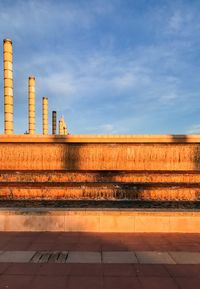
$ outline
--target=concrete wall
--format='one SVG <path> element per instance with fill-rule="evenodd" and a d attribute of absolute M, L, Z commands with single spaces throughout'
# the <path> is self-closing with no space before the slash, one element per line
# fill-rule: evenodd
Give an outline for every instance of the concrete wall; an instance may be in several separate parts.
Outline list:
<path fill-rule="evenodd" d="M 186 200 L 195 201 L 200 200 L 200 136 L 81 136 L 35 136 L 0 136 L 0 199 L 7 199 L 113 199 L 162 200 Z"/>
<path fill-rule="evenodd" d="M 121 136 L 65 136 L 67 137 L 51 136 L 45 137 L 37 136 L 33 137 L 29 136 L 0 136 L 0 170 L 137 170 L 188 171 L 200 171 L 200 136 Z"/>
<path fill-rule="evenodd" d="M 199 212 L 178 212 L 174 211 L 168 212 L 149 212 L 144 210 L 135 212 L 131 210 L 80 210 L 82 209 L 70 210 L 48 209 L 42 208 L 44 209 L 19 209 L 15 210 L 10 209 L 0 210 L 0 231 L 43 231 L 84 232 L 127 232 L 131 233 L 136 232 L 152 232 L 173 233 L 177 232 L 182 233 L 200 233 L 200 216 Z"/>

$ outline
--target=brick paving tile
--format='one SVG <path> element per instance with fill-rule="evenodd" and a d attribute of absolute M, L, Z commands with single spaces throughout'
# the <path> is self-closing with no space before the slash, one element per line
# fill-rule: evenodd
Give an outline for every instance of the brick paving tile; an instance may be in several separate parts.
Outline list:
<path fill-rule="evenodd" d="M 42 235 L 44 233 L 40 232 L 31 232 L 27 231 L 29 232 L 6 232 L 7 236 L 13 235 L 13 237 L 18 238 L 18 237 L 22 238 L 23 237 L 27 237 L 36 238 Z M 46 232 L 45 233 L 46 235 Z"/>
<path fill-rule="evenodd" d="M 72 276 L 103 276 L 103 271 L 102 264 L 76 264 L 70 263 L 72 264 L 68 264 L 69 268 L 69 275 Z"/>
<path fill-rule="evenodd" d="M 118 237 L 110 237 L 108 233 L 107 236 L 104 235 L 103 239 L 100 235 L 99 240 L 100 240 L 102 245 L 105 244 L 109 244 L 109 243 L 114 245 L 115 244 L 121 244 L 125 243 L 122 238 Z"/>
<path fill-rule="evenodd" d="M 35 235 L 37 236 L 35 237 L 42 239 L 40 240 L 44 239 L 58 237 L 56 236 L 60 235 L 60 232 L 46 231 L 48 232 L 38 232 L 38 235 L 37 232 L 31 232 Z"/>
<path fill-rule="evenodd" d="M 94 277 L 88 276 L 70 276 L 68 282 L 68 284 L 67 289 L 103 289 L 103 277 L 93 276 Z"/>
<path fill-rule="evenodd" d="M 34 237 L 30 236 L 24 236 L 19 235 L 17 236 L 13 238 L 12 237 L 12 241 L 16 242 L 25 243 L 32 242 L 34 239 Z M 11 240 L 10 241 L 11 243 Z"/>
<path fill-rule="evenodd" d="M 124 247 L 128 249 L 125 250 L 131 250 L 128 248 L 132 248 L 130 249 L 135 250 L 135 248 L 139 248 L 140 251 L 140 248 L 145 248 L 144 251 L 146 248 L 150 250 L 150 249 L 149 245 L 147 245 L 138 241 L 139 242 L 133 242 L 129 241 L 131 242 L 124 242 Z"/>
<path fill-rule="evenodd" d="M 179 264 L 171 265 L 166 264 L 165 267 L 167 271 L 168 271 L 171 276 L 176 277 L 196 277 L 200 276 L 200 265 L 186 264 Z"/>
<path fill-rule="evenodd" d="M 78 252 L 69 252 L 67 260 L 67 263 L 101 263 L 101 253 L 99 252 L 80 252 L 76 251 Z"/>
<path fill-rule="evenodd" d="M 0 237 L 3 238 L 11 238 L 12 236 L 12 238 L 17 236 L 18 234 L 19 236 L 19 232 L 0 232 Z M 21 235 L 24 233 L 20 234 Z"/>
<path fill-rule="evenodd" d="M 0 240 L 0 250 L 4 250 L 3 249 L 8 243 L 9 242 L 5 241 Z"/>
<path fill-rule="evenodd" d="M 98 237 L 102 234 L 99 232 L 81 232 L 79 236 L 81 241 L 84 240 L 88 240 L 96 238 L 100 238 Z"/>
<path fill-rule="evenodd" d="M 51 241 L 54 243 L 69 244 L 77 244 L 81 241 L 76 240 L 76 237 L 75 239 L 68 236 L 66 237 L 59 237 L 54 240 Z"/>
<path fill-rule="evenodd" d="M 34 243 L 36 242 L 33 243 L 30 245 L 29 246 L 27 249 L 29 251 L 41 251 L 46 250 L 48 251 L 53 250 L 53 245 L 55 245 L 51 242 L 45 243 L 44 242 L 38 243 Z"/>
<path fill-rule="evenodd" d="M 6 271 L 10 264 L 11 263 L 4 262 L 6 263 L 0 263 L 0 274 L 2 274 Z"/>
<path fill-rule="evenodd" d="M 190 252 L 196 252 L 200 251 L 200 246 L 192 245 L 194 244 L 189 245 L 185 246 L 187 245 L 181 245 L 183 244 L 180 245 L 174 244 L 173 250 L 171 249 L 167 251 L 178 251 L 183 252 L 181 251 Z"/>
<path fill-rule="evenodd" d="M 139 282 L 137 278 L 135 277 L 104 277 L 104 289 L 140 289 L 141 287 Z"/>
<path fill-rule="evenodd" d="M 45 263 L 41 264 L 32 264 L 35 265 L 38 267 L 37 274 L 40 275 L 56 276 L 60 276 L 64 275 L 65 276 L 69 275 L 69 266 L 68 264 L 58 263 Z"/>
<path fill-rule="evenodd" d="M 158 250 L 158 247 L 160 251 L 160 247 L 168 248 L 169 251 L 170 245 L 170 244 L 166 242 L 149 242 L 149 240 L 147 240 L 147 244 L 154 250 Z"/>
<path fill-rule="evenodd" d="M 5 273 L 7 275 L 34 275 L 38 272 L 39 268 L 38 264 L 28 263 L 9 263 L 9 265 L 6 270 Z M 2 264 L 4 264 L 3 262 Z"/>
<path fill-rule="evenodd" d="M 121 251 L 117 252 L 102 252 L 102 262 L 105 263 L 137 263 L 137 260 L 135 254 L 132 252 Z"/>
<path fill-rule="evenodd" d="M 2 275 L 4 276 L 0 276 L 0 289 L 27 289 L 31 283 L 33 278 L 33 276 L 28 276 L 28 275 L 21 277 L 22 276 L 12 275 Z"/>
<path fill-rule="evenodd" d="M 187 250 L 184 250 L 190 252 L 191 251 L 192 253 L 192 251 L 196 252 L 200 252 L 200 244 L 196 245 L 198 244 L 191 244 L 187 246 Z"/>
<path fill-rule="evenodd" d="M 43 236 L 45 235 L 41 236 L 40 236 L 34 239 L 34 243 L 53 243 L 57 240 L 58 236 L 52 237 L 47 235 Z"/>
<path fill-rule="evenodd" d="M 55 234 L 59 234 L 59 236 L 67 237 L 75 239 L 75 238 L 79 240 L 81 236 L 87 235 L 86 236 L 90 235 L 90 233 L 78 232 L 58 232 L 60 233 L 55 232 Z"/>
<path fill-rule="evenodd" d="M 200 264 L 200 253 L 194 252 L 169 252 L 169 253 L 173 259 L 174 259 L 177 264 Z"/>
<path fill-rule="evenodd" d="M 175 282 L 172 278 L 164 277 L 139 277 L 139 279 L 142 289 L 179 289 Z"/>
<path fill-rule="evenodd" d="M 67 285 L 67 277 L 61 276 L 52 277 L 48 276 L 36 276 L 32 281 L 30 287 L 29 285 L 28 289 L 66 289 Z"/>
<path fill-rule="evenodd" d="M 4 246 L 3 249 L 5 251 L 24 251 L 29 250 L 30 246 L 30 243 L 26 243 L 12 242 L 14 243 L 10 243 Z"/>
<path fill-rule="evenodd" d="M 136 238 L 128 238 L 130 239 L 125 238 L 127 239 L 123 239 L 119 242 L 125 243 L 123 244 L 127 244 L 140 245 L 141 243 L 141 242 L 145 243 L 146 245 L 146 243 L 147 242 L 143 242 L 143 240 L 139 239 L 140 238 L 134 239 Z"/>
<path fill-rule="evenodd" d="M 155 233 L 95 233 L 59 232 L 0 232 L 0 249 L 13 250 L 71 250 L 76 251 L 89 250 L 89 245 L 91 244 L 90 250 L 95 251 L 101 249 L 105 251 L 155 251 L 158 247 L 160 251 L 184 251 L 193 252 L 195 251 L 200 252 L 200 234 L 181 234 L 173 233 L 175 234 Z"/>
<path fill-rule="evenodd" d="M 108 239 L 113 240 L 118 240 L 122 239 L 124 234 L 122 233 L 114 233 L 116 232 L 109 233 L 103 232 L 101 233 L 97 233 L 97 234 L 95 233 L 94 235 L 102 239 L 103 240 L 110 240 Z"/>
<path fill-rule="evenodd" d="M 180 289 L 199 289 L 200 287 L 200 277 L 198 278 L 190 278 L 178 277 L 180 278 L 175 278 L 175 280 L 179 286 Z"/>
<path fill-rule="evenodd" d="M 77 249 L 77 244 L 73 242 L 74 243 L 70 242 L 71 243 L 67 242 L 68 243 L 61 242 L 63 243 L 55 243 L 51 246 L 51 250 L 62 251 L 76 251 Z"/>
<path fill-rule="evenodd" d="M 157 247 L 152 247 L 152 250 L 150 251 L 157 251 L 159 249 L 160 252 L 174 251 L 174 246 L 170 245 L 160 245 Z"/>
<path fill-rule="evenodd" d="M 90 243 L 79 243 L 75 245 L 73 250 L 76 251 L 101 251 L 101 245 L 100 243 L 96 243 L 92 242 Z"/>
<path fill-rule="evenodd" d="M 170 277 L 170 275 L 167 270 L 164 266 L 165 265 L 159 264 L 134 264 L 135 269 L 136 273 L 137 276 L 152 277 Z"/>
<path fill-rule="evenodd" d="M 119 276 L 136 276 L 136 272 L 135 268 L 133 264 L 102 264 L 103 274 L 105 276 L 116 276 L 114 277 Z"/>
<path fill-rule="evenodd" d="M 200 234 L 167 234 L 153 233 L 155 234 L 147 233 L 106 233 L 82 233 L 64 232 L 60 233 L 56 232 L 45 232 L 41 233 L 35 232 L 0 232 L 0 248 L 14 251 L 15 250 L 65 250 L 80 251 L 84 250 L 97 251 L 101 249 L 108 251 L 145 251 L 153 251 L 158 249 L 161 251 L 187 251 L 189 252 L 200 251 Z"/>
<path fill-rule="evenodd" d="M 129 250 L 134 251 L 152 251 L 153 249 L 153 247 L 143 243 L 137 244 L 133 244 L 129 243 L 131 244 L 126 244 L 126 250 L 129 251 Z"/>
<path fill-rule="evenodd" d="M 62 241 L 74 243 L 75 241 L 76 243 L 80 242 L 80 238 L 76 236 L 74 237 L 73 233 L 72 235 L 68 235 L 64 234 L 65 235 L 61 234 L 60 234 L 56 236 L 58 237 L 53 239 L 55 240 L 53 241 L 59 241 L 63 242 Z"/>
<path fill-rule="evenodd" d="M 127 245 L 119 243 L 118 244 L 106 243 L 107 244 L 102 244 L 101 246 L 101 250 L 104 251 L 127 251 L 129 250 Z"/>

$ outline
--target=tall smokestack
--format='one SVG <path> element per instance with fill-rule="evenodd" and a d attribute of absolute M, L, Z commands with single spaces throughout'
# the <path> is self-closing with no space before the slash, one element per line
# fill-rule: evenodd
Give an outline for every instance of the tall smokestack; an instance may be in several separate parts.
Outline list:
<path fill-rule="evenodd" d="M 63 129 L 64 135 L 67 135 L 68 133 L 67 126 L 63 117 Z"/>
<path fill-rule="evenodd" d="M 3 43 L 4 61 L 4 133 L 7 134 L 13 134 L 13 80 L 12 61 L 12 41 L 9 39 L 4 39 Z"/>
<path fill-rule="evenodd" d="M 48 135 L 48 99 L 47 97 L 43 97 L 42 101 L 43 115 L 43 133 L 44 135 Z"/>
<path fill-rule="evenodd" d="M 57 122 L 57 118 L 56 111 L 52 111 L 52 134 L 55 135 L 56 133 Z"/>
<path fill-rule="evenodd" d="M 64 135 L 64 119 L 62 115 L 59 121 L 59 135 Z"/>
<path fill-rule="evenodd" d="M 35 77 L 33 76 L 29 76 L 28 83 L 28 92 L 29 110 L 28 109 L 29 116 L 29 134 L 35 134 Z"/>
<path fill-rule="evenodd" d="M 68 130 L 66 125 L 64 125 L 64 135 L 67 135 L 68 134 Z"/>

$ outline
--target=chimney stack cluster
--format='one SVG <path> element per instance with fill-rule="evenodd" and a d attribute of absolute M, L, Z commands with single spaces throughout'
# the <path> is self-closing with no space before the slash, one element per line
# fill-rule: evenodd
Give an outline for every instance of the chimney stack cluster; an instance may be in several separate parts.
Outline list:
<path fill-rule="evenodd" d="M 57 131 L 57 128 L 56 130 L 57 126 L 57 116 L 56 111 L 52 111 L 52 134 L 55 135 L 56 135 Z"/>
<path fill-rule="evenodd" d="M 42 102 L 42 110 L 43 126 L 43 133 L 44 135 L 48 135 L 48 99 L 47 97 L 43 97 Z"/>
<path fill-rule="evenodd" d="M 35 134 L 35 77 L 33 76 L 29 76 L 28 83 L 28 110 L 29 126 L 28 133 L 31 134 Z"/>
<path fill-rule="evenodd" d="M 4 39 L 3 44 L 3 57 L 4 79 L 4 133 L 8 135 L 13 135 L 13 80 L 12 55 L 13 57 L 12 50 L 12 41 L 9 39 Z M 28 134 L 33 135 L 35 134 L 35 76 L 29 76 L 28 81 Z M 48 98 L 43 96 L 42 101 L 42 127 L 43 135 L 48 135 Z M 59 121 L 59 135 L 68 135 L 67 126 L 62 115 Z M 57 115 L 56 111 L 52 111 L 52 134 L 55 135 L 57 134 Z"/>
<path fill-rule="evenodd" d="M 4 72 L 4 133 L 7 134 L 13 134 L 13 80 L 12 59 L 12 41 L 9 39 L 4 39 L 3 46 L 4 51 L 3 52 Z"/>
<path fill-rule="evenodd" d="M 62 115 L 59 121 L 59 135 L 67 135 L 68 134 L 67 129 L 67 127 L 63 116 Z"/>

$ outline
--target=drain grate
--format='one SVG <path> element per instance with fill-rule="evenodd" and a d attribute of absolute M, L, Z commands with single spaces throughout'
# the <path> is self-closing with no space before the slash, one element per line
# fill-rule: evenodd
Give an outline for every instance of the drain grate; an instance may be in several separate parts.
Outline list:
<path fill-rule="evenodd" d="M 37 251 L 33 256 L 30 261 L 32 263 L 66 263 L 66 262 L 68 255 L 68 251 Z"/>

